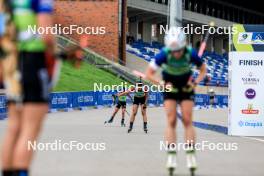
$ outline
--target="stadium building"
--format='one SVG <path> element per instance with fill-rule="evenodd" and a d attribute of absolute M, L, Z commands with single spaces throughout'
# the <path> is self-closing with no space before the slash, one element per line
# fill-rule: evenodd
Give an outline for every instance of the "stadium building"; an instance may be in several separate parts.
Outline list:
<path fill-rule="evenodd" d="M 101 55 L 115 62 L 119 62 L 133 70 L 134 69 L 144 72 L 148 63 L 163 46 L 164 35 L 169 23 L 170 17 L 170 0 L 89 0 L 81 1 L 77 0 L 73 1 L 61 0 L 57 0 L 55 6 L 56 22 L 64 26 L 75 25 L 96 28 L 105 27 L 106 33 L 103 35 L 89 35 L 89 48 Z M 250 24 L 260 24 L 264 23 L 264 14 L 260 6 L 256 5 L 257 1 L 253 1 L 249 3 L 245 1 L 235 1 L 231 3 L 226 0 L 182 0 L 182 23 L 183 27 L 200 27 L 214 20 L 216 27 L 228 27 L 235 23 Z M 203 57 L 207 59 L 208 71 L 212 79 L 209 85 L 224 86 L 228 85 L 227 76 L 227 54 L 229 50 L 229 35 L 227 33 L 210 35 L 205 53 Z M 203 39 L 203 34 L 199 34 L 191 33 L 188 37 L 188 43 L 193 47 L 198 48 L 201 40 Z M 73 34 L 66 36 L 78 40 L 79 35 Z M 206 85 L 206 82 L 201 83 Z"/>
<path fill-rule="evenodd" d="M 128 0 L 127 4 L 128 8 L 128 29 L 127 62 L 128 66 L 134 69 L 139 68 L 144 68 L 140 70 L 143 71 L 145 68 L 144 61 L 149 62 L 163 46 L 164 34 L 165 34 L 164 30 L 168 26 L 170 10 L 170 1 L 166 0 Z M 235 23 L 248 24 L 264 24 L 264 14 L 259 6 L 257 6 L 254 2 L 250 3 L 243 1 L 236 1 L 232 2 L 225 0 L 183 0 L 182 3 L 183 7 L 182 16 L 182 23 L 183 27 L 201 27 L 214 21 L 216 27 L 224 27 L 227 29 Z M 227 54 L 229 50 L 229 37 L 228 32 L 210 35 L 207 45 L 206 51 L 203 56 L 207 62 L 209 75 L 212 79 L 209 85 L 216 86 L 222 86 L 226 87 L 228 84 L 227 76 L 228 68 L 228 61 Z M 203 38 L 203 34 L 189 33 L 188 38 L 189 44 L 195 48 L 198 48 L 200 43 Z M 135 66 L 135 57 L 143 59 L 139 64 Z M 204 81 L 202 84 L 206 84 Z M 197 73 L 194 71 L 196 76 Z"/>

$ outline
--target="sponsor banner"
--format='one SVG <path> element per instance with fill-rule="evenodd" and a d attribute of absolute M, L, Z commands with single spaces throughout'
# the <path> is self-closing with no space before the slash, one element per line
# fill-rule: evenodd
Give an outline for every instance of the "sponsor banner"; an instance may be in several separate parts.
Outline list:
<path fill-rule="evenodd" d="M 251 44 L 256 45 L 264 45 L 264 32 L 240 32 L 239 35 L 238 40 L 238 44 L 248 44 L 253 45 Z"/>
<path fill-rule="evenodd" d="M 6 113 L 6 97 L 4 96 L 0 96 L 0 113 Z"/>
<path fill-rule="evenodd" d="M 244 52 L 260 52 L 264 51 L 264 25 L 249 25 L 235 24 L 233 27 L 237 29 L 238 32 L 231 36 L 230 37 L 230 41 L 232 41 L 230 49 L 231 51 Z"/>
<path fill-rule="evenodd" d="M 240 31 L 240 33 L 232 38 L 233 44 L 236 48 L 229 53 L 229 110 L 228 131 L 229 135 L 248 136 L 264 136 L 264 94 L 262 93 L 264 89 L 264 47 L 260 47 L 256 45 L 263 45 L 264 25 L 262 28 L 263 32 L 259 31 L 259 26 L 257 26 L 255 33 L 253 25 L 244 25 L 243 27 L 244 31 Z"/>
<path fill-rule="evenodd" d="M 226 106 L 227 108 L 228 104 L 228 96 L 218 95 L 216 95 L 217 100 L 217 104 L 222 107 L 222 106 Z"/>
<path fill-rule="evenodd" d="M 51 93 L 50 96 L 50 109 L 65 109 L 72 108 L 72 93 L 68 92 L 70 93 Z"/>
<path fill-rule="evenodd" d="M 73 108 L 79 108 L 84 107 L 95 106 L 96 104 L 96 93 L 92 92 L 73 92 L 72 95 L 72 99 L 73 103 L 72 101 Z"/>
<path fill-rule="evenodd" d="M 112 95 L 117 93 L 115 92 L 98 92 L 88 91 L 86 92 L 63 92 L 51 93 L 50 96 L 50 109 L 53 110 L 68 110 L 74 108 L 81 108 L 97 106 L 109 106 L 113 104 L 113 102 Z M 149 97 L 148 104 L 151 105 L 159 105 L 163 104 L 163 97 L 162 93 L 152 92 L 149 93 Z M 198 94 L 196 95 L 195 96 L 195 104 L 197 105 L 204 106 L 209 105 L 209 96 L 207 95 L 202 94 Z M 2 119 L 7 116 L 6 115 L 7 111 L 6 102 L 6 97 L 4 96 L 0 96 L 0 119 Z M 220 95 L 216 95 L 216 105 L 220 106 L 221 107 L 225 105 L 227 105 L 227 101 L 223 101 L 228 98 L 227 97 L 227 96 Z M 127 103 L 130 104 L 132 103 L 131 99 L 128 96 L 127 101 Z M 254 108 L 247 112 L 250 113 L 254 113 Z M 131 95 L 132 99 L 133 97 L 133 92 Z"/>
<path fill-rule="evenodd" d="M 196 94 L 195 97 L 195 105 L 201 106 L 205 106 L 209 105 L 209 96 L 207 95 L 200 94 Z"/>
<path fill-rule="evenodd" d="M 264 124 L 264 95 L 262 92 L 264 89 L 264 52 L 232 52 L 229 54 L 230 64 L 230 68 L 229 70 L 233 73 L 230 76 L 231 81 L 229 89 L 230 104 L 229 109 L 229 134 L 232 135 L 255 136 L 264 136 L 264 127 L 260 124 Z"/>
<path fill-rule="evenodd" d="M 148 104 L 153 105 L 157 105 L 158 103 L 158 93 L 154 92 L 150 92 L 148 95 Z"/>
<path fill-rule="evenodd" d="M 113 100 L 112 95 L 116 93 L 114 91 L 112 92 L 96 92 L 97 94 L 97 105 L 105 106 L 109 105 L 109 106 L 113 104 Z"/>
<path fill-rule="evenodd" d="M 158 105 L 162 105 L 164 101 L 163 94 L 161 93 L 157 93 L 157 103 Z"/>
<path fill-rule="evenodd" d="M 5 118 L 6 116 L 7 111 L 6 106 L 6 97 L 4 96 L 0 96 L 0 120 Z"/>

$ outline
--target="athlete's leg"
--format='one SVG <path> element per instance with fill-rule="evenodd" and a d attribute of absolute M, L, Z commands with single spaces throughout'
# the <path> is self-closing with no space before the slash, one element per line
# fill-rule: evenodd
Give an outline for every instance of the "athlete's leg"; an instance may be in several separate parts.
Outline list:
<path fill-rule="evenodd" d="M 143 122 L 147 122 L 147 116 L 146 112 L 147 108 L 146 105 L 141 104 L 141 111 L 143 119 Z"/>
<path fill-rule="evenodd" d="M 20 127 L 20 122 L 21 118 L 20 116 L 20 112 L 18 112 L 16 105 L 12 103 L 11 102 L 8 106 L 8 124 L 6 133 L 4 139 L 2 147 L 2 168 L 5 172 L 5 170 L 10 170 L 13 168 L 12 163 L 13 153 L 16 142 L 19 135 Z"/>
<path fill-rule="evenodd" d="M 138 109 L 138 105 L 136 104 L 134 104 L 132 108 L 132 113 L 130 118 L 130 122 L 134 122 L 135 120 L 136 114 L 137 116 Z"/>
<path fill-rule="evenodd" d="M 185 148 L 187 149 L 186 152 L 187 166 L 191 171 L 192 172 L 197 168 L 197 164 L 195 154 L 195 150 L 194 146 L 195 140 L 195 131 L 192 122 L 192 115 L 194 102 L 191 100 L 185 100 L 181 102 L 181 107 L 183 119 L 183 123 L 185 128 L 185 138 L 187 147 Z"/>
<path fill-rule="evenodd" d="M 112 118 L 114 118 L 118 112 L 120 108 L 118 108 L 116 107 L 111 117 Z"/>
<path fill-rule="evenodd" d="M 136 104 L 134 104 L 132 108 L 132 113 L 130 119 L 130 123 L 128 132 L 129 132 L 133 129 L 133 125 L 135 120 L 135 117 L 137 113 L 138 109 L 138 105 Z"/>
<path fill-rule="evenodd" d="M 181 102 L 181 110 L 182 114 L 183 122 L 185 129 L 185 139 L 187 143 L 192 144 L 195 142 L 195 131 L 192 122 L 192 118 L 194 102 L 191 100 L 185 100 Z"/>
<path fill-rule="evenodd" d="M 143 127 L 145 131 L 146 133 L 147 131 L 147 116 L 146 112 L 147 108 L 145 104 L 141 104 L 141 111 L 143 119 Z"/>
<path fill-rule="evenodd" d="M 122 107 L 122 119 L 125 119 L 126 107 Z"/>
<path fill-rule="evenodd" d="M 29 167 L 32 160 L 32 158 L 33 150 L 29 148 L 28 147 L 29 142 L 33 143 L 36 141 L 41 129 L 41 128 L 45 115 L 48 111 L 48 105 L 45 103 L 41 103 L 37 104 L 33 103 L 26 103 L 23 108 L 22 113 L 22 123 L 20 131 L 20 134 L 15 147 L 13 158 L 13 165 L 15 169 L 22 170 L 27 170 Z"/>
<path fill-rule="evenodd" d="M 114 118 L 118 112 L 120 108 L 118 107 L 119 106 L 115 107 L 114 111 L 110 119 L 104 123 L 112 123 Z"/>
<path fill-rule="evenodd" d="M 124 106 L 122 106 L 122 113 L 121 126 L 125 126 L 125 119 L 126 107 Z"/>
<path fill-rule="evenodd" d="M 169 99 L 164 101 L 164 107 L 166 112 L 167 120 L 167 125 L 165 135 L 165 140 L 170 144 L 175 144 L 176 142 L 176 126 L 177 122 L 176 113 L 176 108 L 177 104 L 175 100 L 171 100 Z"/>
<path fill-rule="evenodd" d="M 165 138 L 166 142 L 168 142 L 168 149 L 167 147 L 168 156 L 166 166 L 169 170 L 171 176 L 174 170 L 177 166 L 176 155 L 176 145 L 175 147 L 176 141 L 176 126 L 177 122 L 176 113 L 176 108 L 177 104 L 175 100 L 168 99 L 164 101 L 164 105 L 166 113 L 167 119 L 167 124 Z"/>

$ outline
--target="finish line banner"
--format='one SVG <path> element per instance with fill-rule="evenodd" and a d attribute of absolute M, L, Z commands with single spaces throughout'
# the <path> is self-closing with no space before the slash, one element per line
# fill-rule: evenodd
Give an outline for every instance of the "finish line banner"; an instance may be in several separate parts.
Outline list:
<path fill-rule="evenodd" d="M 229 66 L 229 102 L 228 133 L 229 135 L 244 136 L 264 136 L 264 92 L 263 94 L 264 86 L 264 25 L 234 25 L 233 27 L 237 29 L 238 33 L 230 35 L 230 39 Z"/>

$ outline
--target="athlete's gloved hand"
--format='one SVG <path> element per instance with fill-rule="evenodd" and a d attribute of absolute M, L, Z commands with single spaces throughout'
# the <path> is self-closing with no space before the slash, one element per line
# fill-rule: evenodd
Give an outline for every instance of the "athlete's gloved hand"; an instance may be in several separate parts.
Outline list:
<path fill-rule="evenodd" d="M 117 102 L 116 103 L 117 95 L 113 94 L 112 93 L 112 98 L 113 104 L 114 106 Z"/>
<path fill-rule="evenodd" d="M 74 65 L 75 67 L 79 68 L 80 66 L 80 64 L 83 59 L 84 53 L 82 49 L 78 46 L 70 46 L 72 47 L 68 47 L 63 51 L 56 54 L 56 57 L 65 61 L 67 61 Z"/>
<path fill-rule="evenodd" d="M 57 54 L 57 57 L 62 59 L 63 60 L 69 61 L 71 63 L 76 67 L 79 68 L 82 61 L 85 55 L 84 47 L 85 49 L 88 45 L 88 36 L 85 35 L 80 37 L 80 40 L 78 45 L 73 45 L 66 47 L 64 51 Z"/>
<path fill-rule="evenodd" d="M 161 83 L 162 87 L 163 85 L 165 89 L 164 88 L 165 92 L 172 92 L 173 91 L 173 87 L 172 83 L 168 82 L 165 83 L 163 80 Z"/>
<path fill-rule="evenodd" d="M 192 92 L 190 91 L 196 90 L 194 89 L 198 86 L 197 85 L 196 81 L 192 80 L 194 79 L 190 79 L 187 84 L 188 85 L 184 87 L 183 90 L 183 91 L 188 92 Z"/>

